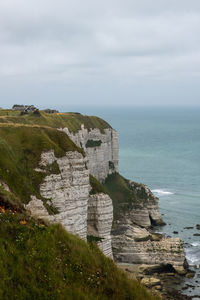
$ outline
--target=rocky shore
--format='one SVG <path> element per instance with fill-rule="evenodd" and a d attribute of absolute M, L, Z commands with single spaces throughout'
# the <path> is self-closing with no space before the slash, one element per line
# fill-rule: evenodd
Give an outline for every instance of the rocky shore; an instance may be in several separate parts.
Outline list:
<path fill-rule="evenodd" d="M 158 265 L 154 265 L 128 264 L 119 263 L 118 266 L 126 272 L 130 278 L 136 279 L 149 289 L 153 290 L 153 293 L 157 295 L 161 295 L 164 300 L 186 300 L 193 299 L 194 296 L 188 296 L 183 294 L 185 280 L 185 276 L 188 277 L 194 277 L 194 271 L 187 270 L 185 275 L 181 275 L 176 272 L 170 265 L 167 266 L 162 264 Z"/>

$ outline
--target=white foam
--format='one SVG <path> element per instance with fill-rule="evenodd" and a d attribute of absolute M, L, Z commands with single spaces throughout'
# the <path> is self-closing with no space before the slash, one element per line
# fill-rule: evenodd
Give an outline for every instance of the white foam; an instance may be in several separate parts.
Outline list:
<path fill-rule="evenodd" d="M 186 259 L 187 259 L 189 265 L 192 266 L 196 264 L 199 264 L 199 258 L 198 258 L 194 255 L 186 255 Z"/>
<path fill-rule="evenodd" d="M 175 194 L 172 192 L 160 189 L 156 189 L 152 190 L 152 192 L 158 195 L 171 195 Z"/>
<path fill-rule="evenodd" d="M 185 248 L 186 258 L 190 266 L 191 265 L 198 264 L 199 266 L 200 262 L 200 250 L 199 245 L 200 247 L 200 242 L 194 242 L 189 245 L 192 245 L 188 248 Z"/>
<path fill-rule="evenodd" d="M 195 247 L 200 246 L 200 242 L 195 242 L 191 243 L 191 245 Z"/>

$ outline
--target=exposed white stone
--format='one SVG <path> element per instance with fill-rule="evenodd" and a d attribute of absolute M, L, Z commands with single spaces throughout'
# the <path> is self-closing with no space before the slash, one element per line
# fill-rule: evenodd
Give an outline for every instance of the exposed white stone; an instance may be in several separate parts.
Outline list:
<path fill-rule="evenodd" d="M 49 150 L 49 151 L 41 153 L 41 157 L 40 166 L 44 166 L 44 167 L 53 163 L 56 159 L 55 154 L 54 156 L 54 152 L 53 150 Z"/>
<path fill-rule="evenodd" d="M 44 220 L 46 221 L 53 222 L 54 220 L 54 216 L 49 215 L 48 211 L 47 210 L 44 206 L 42 200 L 38 199 L 33 195 L 31 195 L 31 199 L 30 202 L 26 205 L 24 205 L 25 209 L 30 212 L 32 216 L 38 219 Z"/>
<path fill-rule="evenodd" d="M 108 175 L 114 172 L 118 172 L 118 137 L 117 133 L 114 129 L 110 128 L 104 129 L 104 132 L 102 132 L 97 128 L 88 130 L 82 125 L 80 130 L 75 133 L 69 131 L 68 128 L 62 128 L 58 130 L 63 131 L 74 141 L 74 143 L 78 146 L 84 149 L 85 152 L 88 159 L 88 168 L 91 174 L 99 180 L 104 181 Z M 88 140 L 101 141 L 101 145 L 93 147 L 86 147 L 86 145 Z"/>
<path fill-rule="evenodd" d="M 48 203 L 50 203 L 59 211 L 53 217 L 49 216 L 50 219 L 56 223 L 61 223 L 67 231 L 79 235 L 81 238 L 86 239 L 87 233 L 87 215 L 88 199 L 90 187 L 89 182 L 89 172 L 86 168 L 87 159 L 83 157 L 81 153 L 71 151 L 66 153 L 66 155 L 60 158 L 56 158 L 53 150 L 41 154 L 41 159 L 40 166 L 46 167 L 56 161 L 58 165 L 60 172 L 59 174 L 51 174 L 45 177 L 40 187 L 41 196 L 48 200 L 49 199 Z M 44 215 L 44 208 L 41 200 L 32 199 L 27 207 L 32 213 L 33 215 L 37 214 L 38 218 Z"/>
<path fill-rule="evenodd" d="M 51 174 L 45 177 L 40 187 L 41 196 L 46 199 L 48 204 L 50 204 L 57 209 L 58 213 L 52 216 L 49 215 L 42 201 L 33 196 L 32 195 L 31 200 L 25 208 L 30 211 L 33 216 L 42 219 L 57 223 L 61 223 L 67 231 L 78 235 L 85 240 L 88 233 L 102 238 L 102 242 L 98 242 L 99 247 L 103 251 L 105 255 L 112 257 L 111 238 L 111 230 L 113 218 L 113 210 L 112 201 L 108 195 L 102 193 L 88 196 L 91 188 L 89 184 L 89 172 L 86 167 L 87 163 L 87 158 L 84 158 L 79 152 L 67 152 L 66 155 L 60 158 L 56 158 L 53 150 L 50 150 L 41 154 L 40 166 L 43 167 L 42 171 L 45 171 L 45 167 L 46 167 L 56 161 L 58 165 L 60 172 L 59 174 Z M 41 170 L 36 168 L 36 171 L 41 172 Z"/>
<path fill-rule="evenodd" d="M 90 195 L 88 205 L 88 217 L 87 221 L 88 227 L 88 234 L 91 235 L 102 238 L 102 242 L 98 242 L 99 247 L 103 252 L 106 255 L 112 257 L 111 236 L 111 230 L 113 218 L 113 207 L 111 198 L 107 195 L 103 193 L 99 193 L 94 195 Z"/>
<path fill-rule="evenodd" d="M 0 187 L 2 187 L 5 191 L 10 192 L 9 186 L 5 183 L 2 181 L 0 181 Z"/>

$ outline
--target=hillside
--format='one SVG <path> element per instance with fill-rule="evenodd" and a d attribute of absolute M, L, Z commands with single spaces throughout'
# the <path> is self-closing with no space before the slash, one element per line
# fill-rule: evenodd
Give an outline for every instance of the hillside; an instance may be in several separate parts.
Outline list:
<path fill-rule="evenodd" d="M 148 300 L 159 299 L 152 296 L 135 280 L 129 280 L 123 272 L 118 269 L 111 259 L 105 257 L 94 242 L 88 244 L 77 237 L 68 233 L 59 225 L 51 225 L 47 226 L 40 222 L 36 221 L 26 214 L 20 206 L 20 201 L 18 198 L 19 204 L 12 205 L 12 201 L 8 200 L 9 194 L 2 191 L 1 188 L 0 193 L 0 253 L 1 257 L 0 268 L 0 299 L 72 299 L 76 300 L 81 299 L 121 299 Z"/>

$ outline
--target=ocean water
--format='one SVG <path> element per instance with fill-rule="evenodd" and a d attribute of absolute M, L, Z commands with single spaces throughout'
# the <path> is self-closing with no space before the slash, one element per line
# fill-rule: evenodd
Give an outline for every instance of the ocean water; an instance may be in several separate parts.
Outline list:
<path fill-rule="evenodd" d="M 174 237 L 178 236 L 182 238 L 185 244 L 186 257 L 190 265 L 197 265 L 197 274 L 195 278 L 195 289 L 186 292 L 193 294 L 200 295 L 200 281 L 199 277 L 200 251 L 200 236 L 194 236 L 193 234 L 200 233 L 196 228 L 196 224 L 200 224 L 200 108 L 171 108 L 145 107 L 129 108 L 89 108 L 85 107 L 78 110 L 86 114 L 97 115 L 103 118 L 107 121 L 118 131 L 119 137 L 119 170 L 122 175 L 134 181 L 143 183 L 149 186 L 154 193 L 159 199 L 160 212 L 163 214 L 163 218 L 167 225 L 157 230 Z M 185 229 L 185 227 L 194 227 L 191 229 Z M 173 231 L 178 231 L 178 234 L 174 234 Z"/>

